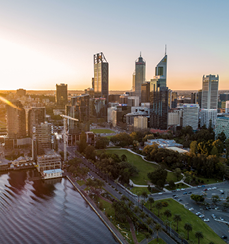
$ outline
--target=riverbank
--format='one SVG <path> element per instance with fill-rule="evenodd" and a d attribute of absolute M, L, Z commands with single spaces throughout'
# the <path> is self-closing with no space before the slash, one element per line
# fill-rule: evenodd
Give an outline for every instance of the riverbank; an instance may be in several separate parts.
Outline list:
<path fill-rule="evenodd" d="M 120 233 L 110 221 L 106 216 L 85 193 L 78 188 L 80 187 L 78 184 L 75 180 L 70 174 L 66 174 L 66 177 L 80 194 L 83 198 L 97 215 L 109 230 L 113 235 L 117 241 L 118 243 L 123 244 L 128 244 L 128 243 L 123 237 Z"/>

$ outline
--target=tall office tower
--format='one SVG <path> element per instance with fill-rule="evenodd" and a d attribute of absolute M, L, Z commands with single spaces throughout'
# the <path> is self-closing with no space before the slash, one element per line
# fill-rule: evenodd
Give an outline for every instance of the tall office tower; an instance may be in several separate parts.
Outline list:
<path fill-rule="evenodd" d="M 190 100 L 191 104 L 196 104 L 197 103 L 198 93 L 191 93 L 191 102 Z"/>
<path fill-rule="evenodd" d="M 199 105 L 197 104 L 183 104 L 183 127 L 190 126 L 194 129 L 192 130 L 197 130 L 198 128 L 199 112 Z"/>
<path fill-rule="evenodd" d="M 22 138 L 26 137 L 26 122 L 25 111 L 20 101 L 16 100 L 10 102 L 10 106 L 9 104 L 6 105 L 7 115 L 7 124 L 8 138 L 13 139 Z"/>
<path fill-rule="evenodd" d="M 201 104 L 202 98 L 202 90 L 199 90 L 197 94 L 197 103 L 198 103 L 200 108 L 202 108 L 202 102 Z"/>
<path fill-rule="evenodd" d="M 211 75 L 206 75 L 208 76 L 203 76 L 202 91 L 202 107 L 200 108 L 207 109 L 217 109 L 218 107 L 218 90 L 219 76 Z"/>
<path fill-rule="evenodd" d="M 173 92 L 172 90 L 169 90 L 168 97 L 168 105 L 170 109 L 178 107 L 177 106 L 177 96 L 178 98 L 177 92 Z"/>
<path fill-rule="evenodd" d="M 211 119 L 211 124 L 214 129 L 214 127 L 216 122 L 217 114 L 217 109 L 201 109 L 200 112 L 200 125 L 201 127 L 205 125 L 208 129 L 210 121 Z"/>
<path fill-rule="evenodd" d="M 132 89 L 136 96 L 138 96 L 141 102 L 141 86 L 145 81 L 145 68 L 146 64 L 142 57 L 141 58 L 141 53 L 140 56 L 135 62 L 135 72 L 133 76 L 133 87 Z"/>
<path fill-rule="evenodd" d="M 150 82 L 146 82 L 142 84 L 141 87 L 141 103 L 149 103 L 150 101 Z"/>
<path fill-rule="evenodd" d="M 79 120 L 78 122 L 72 120 L 68 120 L 69 132 L 70 134 L 74 133 L 78 133 L 82 131 L 89 131 L 90 109 L 89 104 L 90 96 L 87 94 L 82 94 L 84 95 L 76 96 L 71 98 L 71 106 L 66 106 L 66 114 L 71 117 L 75 118 Z"/>
<path fill-rule="evenodd" d="M 63 106 L 67 104 L 68 102 L 67 86 L 67 84 L 59 84 L 61 85 L 56 84 L 56 101 L 57 105 L 61 105 Z"/>
<path fill-rule="evenodd" d="M 53 129 L 53 125 L 50 123 L 44 122 L 46 123 L 42 123 L 33 127 L 32 149 L 32 156 L 35 161 L 37 157 L 37 155 L 41 155 L 45 154 L 46 150 L 55 149 L 57 149 L 57 144 L 55 138 Z"/>
<path fill-rule="evenodd" d="M 33 127 L 45 122 L 46 110 L 44 107 L 36 107 L 29 109 L 28 114 L 28 136 L 31 137 L 33 136 Z"/>
<path fill-rule="evenodd" d="M 151 79 L 150 84 L 150 127 L 158 129 L 161 129 L 166 130 L 168 125 L 168 95 L 169 91 L 167 86 L 166 88 L 167 78 L 167 55 L 165 54 L 163 58 L 158 64 L 155 69 L 155 75 L 154 79 Z"/>
<path fill-rule="evenodd" d="M 100 97 L 106 98 L 106 101 L 108 101 L 109 85 L 109 65 L 103 53 L 102 52 L 94 55 L 94 87 L 95 97 L 99 98 Z"/>

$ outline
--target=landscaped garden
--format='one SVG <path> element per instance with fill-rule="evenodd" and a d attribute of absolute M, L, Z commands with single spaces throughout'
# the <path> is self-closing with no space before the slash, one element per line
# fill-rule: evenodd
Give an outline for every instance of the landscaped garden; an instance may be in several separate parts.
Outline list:
<path fill-rule="evenodd" d="M 167 202 L 169 206 L 165 207 L 162 207 L 159 211 L 160 218 L 165 222 L 167 219 L 166 215 L 164 215 L 165 210 L 170 210 L 172 215 L 171 217 L 168 217 L 168 221 L 170 221 L 172 227 L 175 231 L 177 228 L 177 222 L 173 219 L 175 214 L 181 215 L 180 216 L 181 221 L 178 221 L 178 233 L 185 236 L 186 239 L 187 237 L 187 231 L 184 227 L 186 222 L 192 225 L 192 231 L 189 232 L 189 240 L 192 240 L 193 243 L 198 243 L 198 239 L 195 237 L 195 233 L 198 232 L 202 232 L 203 236 L 203 239 L 201 239 L 201 244 L 208 244 L 212 241 L 214 243 L 221 244 L 225 243 L 204 221 L 184 207 L 184 206 L 172 199 L 162 199 L 164 200 L 156 201 L 152 206 L 152 210 L 157 216 L 158 214 L 158 210 L 155 205 L 159 202 Z M 145 206 L 149 209 L 150 209 L 150 203 L 147 202 Z"/>
<path fill-rule="evenodd" d="M 134 177 L 131 178 L 131 179 L 135 184 L 144 185 L 148 185 L 149 181 L 148 177 L 147 176 L 148 173 L 156 170 L 159 166 L 153 163 L 146 162 L 146 161 L 142 159 L 143 158 L 130 152 L 126 150 L 120 149 L 107 149 L 106 152 L 110 153 L 114 153 L 120 156 L 124 154 L 127 158 L 127 161 L 135 166 L 139 171 L 138 175 Z M 177 181 L 176 175 L 172 172 L 168 172 L 167 177 L 167 181 L 168 181 L 172 180 Z"/>

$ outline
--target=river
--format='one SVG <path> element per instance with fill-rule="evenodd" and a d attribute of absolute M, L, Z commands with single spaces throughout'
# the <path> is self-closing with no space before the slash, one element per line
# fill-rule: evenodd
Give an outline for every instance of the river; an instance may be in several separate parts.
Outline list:
<path fill-rule="evenodd" d="M 13 244 L 17 243 L 26 244 L 31 244 L 35 243 L 40 244 L 46 243 L 49 244 L 58 243 L 101 244 L 110 244 L 117 243 L 110 232 L 95 213 L 91 209 L 85 201 L 66 178 L 45 181 L 39 180 L 32 180 L 36 174 L 35 170 L 27 170 L 22 171 L 13 171 L 0 175 L 0 244 Z"/>

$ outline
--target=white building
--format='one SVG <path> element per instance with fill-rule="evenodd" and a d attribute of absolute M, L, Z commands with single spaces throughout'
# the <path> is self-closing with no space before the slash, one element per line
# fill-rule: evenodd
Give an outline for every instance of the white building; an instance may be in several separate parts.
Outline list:
<path fill-rule="evenodd" d="M 197 130 L 198 128 L 199 112 L 199 105 L 197 104 L 183 104 L 183 127 L 190 126 L 194 129 L 192 130 Z"/>
<path fill-rule="evenodd" d="M 48 179 L 62 177 L 62 170 L 60 169 L 53 169 L 51 170 L 46 170 L 42 172 L 42 176 L 44 179 Z"/>
<path fill-rule="evenodd" d="M 218 90 L 219 76 L 211 75 L 206 75 L 208 76 L 203 76 L 202 89 L 202 97 L 201 108 L 206 109 L 217 109 L 218 107 Z"/>
<path fill-rule="evenodd" d="M 173 111 L 168 113 L 168 126 L 180 126 L 181 124 L 182 110 L 175 110 Z"/>
<path fill-rule="evenodd" d="M 217 116 L 215 127 L 215 138 L 218 138 L 218 135 L 222 132 L 224 132 L 226 136 L 227 140 L 229 137 L 229 114 L 224 114 L 226 115 L 222 115 L 218 117 Z"/>
<path fill-rule="evenodd" d="M 201 109 L 200 114 L 200 125 L 201 127 L 205 124 L 208 129 L 209 125 L 209 121 L 211 120 L 213 129 L 214 127 L 216 122 L 217 114 L 217 109 Z"/>
<path fill-rule="evenodd" d="M 225 113 L 229 113 L 229 101 L 226 101 L 225 108 Z"/>

